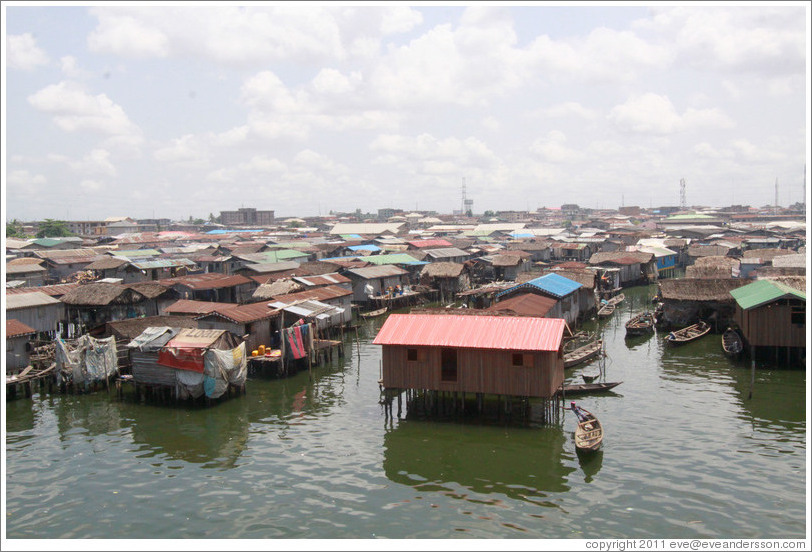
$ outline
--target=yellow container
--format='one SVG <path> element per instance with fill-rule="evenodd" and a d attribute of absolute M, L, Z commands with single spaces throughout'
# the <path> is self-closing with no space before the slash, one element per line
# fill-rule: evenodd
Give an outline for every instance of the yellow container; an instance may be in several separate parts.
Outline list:
<path fill-rule="evenodd" d="M 252 357 L 254 357 L 258 356 L 258 351 L 256 350 L 252 350 L 252 354 L 251 352 Z"/>
<path fill-rule="evenodd" d="M 260 345 L 258 348 L 258 355 L 260 356 L 264 356 L 265 352 L 265 347 L 264 345 Z"/>

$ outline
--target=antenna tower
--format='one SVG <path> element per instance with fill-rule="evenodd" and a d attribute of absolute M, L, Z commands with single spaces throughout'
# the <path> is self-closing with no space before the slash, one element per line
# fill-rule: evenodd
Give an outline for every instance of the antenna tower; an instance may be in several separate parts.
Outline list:
<path fill-rule="evenodd" d="M 777 211 L 779 207 L 778 202 L 778 178 L 776 178 L 775 185 L 775 202 L 774 200 L 775 210 Z"/>
<path fill-rule="evenodd" d="M 462 181 L 462 189 L 461 187 L 462 192 L 461 205 L 460 213 L 463 214 L 465 213 L 465 208 L 464 210 L 466 198 L 466 188 L 465 179 L 463 176 Z"/>
<path fill-rule="evenodd" d="M 680 180 L 680 208 L 683 210 L 687 208 L 686 193 L 686 183 L 684 178 Z"/>

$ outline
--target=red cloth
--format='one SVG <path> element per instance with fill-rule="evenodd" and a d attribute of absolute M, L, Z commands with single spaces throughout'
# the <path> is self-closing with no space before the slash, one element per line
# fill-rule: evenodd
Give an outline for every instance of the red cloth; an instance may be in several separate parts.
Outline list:
<path fill-rule="evenodd" d="M 302 337 L 301 326 L 295 326 L 287 330 L 288 344 L 289 344 L 291 353 L 294 359 L 300 359 L 306 356 Z"/>
<path fill-rule="evenodd" d="M 165 347 L 159 351 L 157 363 L 161 365 L 180 369 L 193 371 L 201 373 L 204 372 L 203 348 L 187 348 Z"/>

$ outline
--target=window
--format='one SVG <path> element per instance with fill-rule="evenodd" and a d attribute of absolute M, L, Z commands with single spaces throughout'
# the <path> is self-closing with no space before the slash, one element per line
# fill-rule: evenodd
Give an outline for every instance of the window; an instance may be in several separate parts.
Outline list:
<path fill-rule="evenodd" d="M 411 348 L 407 349 L 407 361 L 417 361 L 418 359 L 418 353 L 417 349 L 414 349 Z"/>
<path fill-rule="evenodd" d="M 457 349 L 441 349 L 441 381 L 448 382 L 457 382 Z"/>
<path fill-rule="evenodd" d="M 805 326 L 805 306 L 796 306 L 791 308 L 791 323 L 794 325 L 798 325 Z"/>
<path fill-rule="evenodd" d="M 513 366 L 523 366 L 523 359 L 524 355 L 520 353 L 516 353 L 512 354 L 512 362 Z"/>

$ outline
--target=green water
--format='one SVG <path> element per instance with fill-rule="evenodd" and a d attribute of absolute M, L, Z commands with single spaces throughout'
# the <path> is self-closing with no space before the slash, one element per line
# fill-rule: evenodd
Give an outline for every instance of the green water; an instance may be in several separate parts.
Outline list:
<path fill-rule="evenodd" d="M 718 334 L 678 348 L 666 348 L 662 334 L 627 340 L 623 324 L 631 314 L 645 307 L 650 288 L 626 290 L 627 300 L 608 321 L 586 325 L 601 332 L 606 343 L 605 381 L 624 381 L 611 393 L 577 398 L 578 403 L 599 416 L 606 430 L 603 450 L 590 458 L 578 458 L 573 445 L 574 418 L 568 412 L 553 426 L 502 421 L 431 421 L 406 415 L 389 421 L 379 401 L 380 348 L 370 344 L 382 320 L 363 322 L 358 341 L 347 339 L 345 358 L 285 380 L 249 379 L 247 395 L 205 409 L 138 404 L 128 395 L 122 400 L 105 392 L 80 396 L 42 395 L 6 402 L 6 525 L 8 538 L 480 538 L 804 538 L 806 510 L 806 372 L 760 365 L 750 400 L 750 362 L 733 362 L 723 355 Z M 567 381 L 578 381 L 597 364 L 567 369 Z"/>

